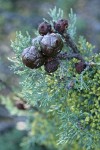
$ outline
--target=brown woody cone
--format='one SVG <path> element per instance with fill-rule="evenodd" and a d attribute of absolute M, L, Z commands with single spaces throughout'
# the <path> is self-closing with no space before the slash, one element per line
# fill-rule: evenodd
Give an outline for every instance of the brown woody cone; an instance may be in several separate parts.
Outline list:
<path fill-rule="evenodd" d="M 59 63 L 57 59 L 55 58 L 48 58 L 48 59 L 44 66 L 46 72 L 51 73 L 55 72 L 58 68 L 59 67 Z"/>
<path fill-rule="evenodd" d="M 50 24 L 46 22 L 43 22 L 39 25 L 38 30 L 40 35 L 46 35 L 47 33 L 51 33 L 52 31 L 51 25 Z"/>
<path fill-rule="evenodd" d="M 42 52 L 42 54 L 49 57 L 53 57 L 57 55 L 62 49 L 63 47 L 63 42 L 60 35 L 59 34 L 51 33 L 52 34 L 48 34 L 43 37 L 40 43 Z"/>
<path fill-rule="evenodd" d="M 35 46 L 30 46 L 32 47 L 29 47 L 23 50 L 22 57 L 23 64 L 24 64 L 28 67 L 32 69 L 41 67 L 44 63 L 44 58 L 41 53 L 41 52 L 38 51 Z"/>
<path fill-rule="evenodd" d="M 81 61 L 75 64 L 76 72 L 80 74 L 86 67 L 86 64 L 83 62 Z"/>
<path fill-rule="evenodd" d="M 54 22 L 54 28 L 58 33 L 62 34 L 65 30 L 67 27 L 68 29 L 68 20 L 64 19 L 62 19 L 58 20 L 55 24 Z"/>

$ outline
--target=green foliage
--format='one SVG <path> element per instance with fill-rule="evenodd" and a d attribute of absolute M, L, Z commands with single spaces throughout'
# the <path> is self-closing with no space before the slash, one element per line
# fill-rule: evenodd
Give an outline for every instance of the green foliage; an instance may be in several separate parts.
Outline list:
<path fill-rule="evenodd" d="M 48 13 L 49 15 L 52 19 L 52 21 L 56 21 L 55 22 L 60 19 L 63 18 L 63 12 L 59 7 L 58 11 L 55 5 L 55 8 L 52 10 L 51 8 Z"/>
<path fill-rule="evenodd" d="M 3 150 L 15 150 L 20 149 L 21 150 L 21 148 L 20 143 L 23 137 L 24 137 L 24 133 L 20 131 L 16 130 L 12 130 L 11 132 L 6 133 L 2 135 L 0 135 L 0 149 Z"/>
<path fill-rule="evenodd" d="M 100 95 L 100 54 L 94 54 L 92 57 L 92 51 L 94 47 L 90 44 L 82 37 L 80 37 L 77 45 L 80 51 L 84 58 L 92 66 L 89 66 L 80 74 L 77 73 L 75 69 L 75 64 L 77 61 L 76 59 L 68 60 L 61 61 L 59 69 L 55 73 L 50 75 L 46 74 L 43 67 L 37 69 L 32 70 L 26 67 L 22 63 L 21 58 L 21 54 L 24 48 L 28 47 L 31 43 L 31 39 L 28 34 L 22 35 L 20 31 L 17 35 L 15 42 L 12 42 L 12 47 L 15 53 L 15 58 L 13 58 L 14 65 L 10 68 L 17 74 L 21 76 L 22 94 L 28 103 L 34 106 L 38 107 L 41 112 L 45 114 L 43 118 L 37 115 L 35 122 L 32 123 L 31 128 L 31 132 L 29 135 L 28 140 L 32 142 L 28 142 L 28 147 L 32 143 L 39 143 L 44 145 L 48 145 L 48 147 L 53 147 L 59 150 L 63 150 L 67 147 L 66 143 L 72 143 L 76 140 L 83 148 L 90 149 L 100 149 L 100 143 L 99 145 L 100 137 Z M 71 20 L 69 26 L 69 34 L 74 37 L 76 30 L 75 26 L 76 17 L 71 10 L 71 12 L 69 20 Z M 57 10 L 55 6 L 54 10 L 50 11 L 50 15 L 54 20 L 61 16 L 62 17 L 63 12 L 59 9 L 57 14 Z M 69 52 L 70 50 L 69 48 L 67 49 L 64 47 L 63 51 Z M 57 138 L 59 137 L 58 143 L 63 145 L 56 145 Z M 55 135 L 59 135 L 57 137 Z"/>
<path fill-rule="evenodd" d="M 70 35 L 70 36 L 74 38 L 74 36 L 76 33 L 76 14 L 74 14 L 72 9 L 71 8 L 69 16 L 70 20 L 69 18 L 70 23 L 68 28 L 68 32 Z"/>
<path fill-rule="evenodd" d="M 45 146 L 46 146 L 46 148 L 50 150 L 58 148 L 57 147 L 55 138 L 56 139 L 57 139 L 56 136 L 56 126 L 54 124 L 53 120 L 51 120 L 50 116 L 45 115 L 47 114 L 41 113 L 41 114 L 37 112 L 34 112 L 34 122 L 32 116 L 29 123 L 30 127 L 28 128 L 30 129 L 29 136 L 23 139 L 23 144 L 22 142 L 23 147 L 27 147 L 27 150 L 30 149 L 34 149 L 32 148 L 36 147 L 36 144 L 42 146 L 40 147 Z M 32 115 L 32 112 L 31 113 Z"/>
<path fill-rule="evenodd" d="M 87 85 L 88 88 L 82 87 L 80 89 L 76 87 L 75 87 L 68 92 L 67 100 L 66 105 L 70 107 L 71 113 L 72 111 L 75 116 L 79 115 L 78 116 L 75 121 L 74 118 L 72 119 L 74 122 L 73 124 L 72 120 L 70 126 L 71 126 L 71 130 L 69 126 L 69 129 L 67 124 L 66 128 L 68 128 L 65 130 L 64 126 L 63 125 L 67 122 L 68 122 L 66 118 L 68 117 L 67 113 L 65 116 L 65 112 L 62 113 L 66 119 L 63 121 L 63 118 L 61 118 L 63 122 L 62 121 L 62 128 L 63 132 L 61 134 L 60 142 L 66 141 L 67 143 L 67 139 L 68 137 L 68 141 L 73 139 L 73 135 L 76 139 L 76 135 L 78 135 L 77 138 L 78 136 L 79 143 L 88 149 L 91 149 L 91 146 L 95 148 L 98 147 L 98 150 L 100 146 L 98 141 L 100 141 L 100 130 L 99 126 L 100 120 L 100 110 L 99 105 L 100 99 L 99 101 L 100 94 L 100 90 L 99 92 L 100 86 L 100 77 L 99 79 L 100 70 L 99 70 L 95 67 L 94 66 L 91 70 L 87 71 L 86 72 L 83 77 L 84 80 Z M 78 79 L 77 84 L 79 85 L 84 84 L 80 82 Z M 66 131 L 68 130 L 67 134 L 65 131 Z M 69 134 L 69 131 L 70 132 L 72 133 Z M 78 74 L 77 76 L 79 76 Z M 70 118 L 71 120 L 71 117 Z"/>

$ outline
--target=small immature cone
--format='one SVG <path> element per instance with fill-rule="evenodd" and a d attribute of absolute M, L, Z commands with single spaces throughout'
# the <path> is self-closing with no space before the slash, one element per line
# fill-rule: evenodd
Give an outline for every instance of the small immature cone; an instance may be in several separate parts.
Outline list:
<path fill-rule="evenodd" d="M 81 61 L 75 64 L 76 72 L 80 74 L 86 67 L 86 64 L 83 62 Z"/>
<path fill-rule="evenodd" d="M 64 19 L 61 19 L 56 22 L 54 22 L 54 28 L 57 32 L 61 34 L 64 33 L 65 29 L 68 28 L 68 20 Z"/>
<path fill-rule="evenodd" d="M 42 56 L 41 52 L 38 51 L 35 46 L 30 46 L 32 47 L 29 47 L 23 50 L 22 57 L 23 64 L 24 64 L 28 67 L 32 69 L 41 67 L 44 63 L 44 61 L 45 61 L 43 56 Z"/>
<path fill-rule="evenodd" d="M 45 64 L 44 65 L 45 71 L 49 73 L 53 73 L 54 72 L 58 69 L 59 65 L 59 61 L 55 58 L 48 58 Z"/>
<path fill-rule="evenodd" d="M 51 25 L 50 24 L 46 22 L 43 22 L 39 25 L 38 30 L 40 35 L 46 35 L 47 33 L 51 33 L 52 31 Z"/>
<path fill-rule="evenodd" d="M 52 34 L 48 34 L 43 37 L 40 43 L 41 47 L 42 54 L 48 57 L 53 57 L 57 55 L 59 52 L 60 54 L 61 49 L 62 51 L 63 46 L 63 42 L 60 35 L 59 34 L 51 33 Z"/>

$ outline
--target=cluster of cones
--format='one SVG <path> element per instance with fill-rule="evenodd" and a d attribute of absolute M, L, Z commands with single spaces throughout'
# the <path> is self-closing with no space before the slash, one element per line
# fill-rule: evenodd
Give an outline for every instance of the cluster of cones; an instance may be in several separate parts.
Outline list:
<path fill-rule="evenodd" d="M 53 27 L 48 23 L 47 22 L 43 22 L 39 25 L 38 30 L 40 35 L 33 39 L 32 40 L 32 46 L 27 48 L 23 50 L 22 55 L 22 60 L 24 64 L 28 67 L 32 69 L 35 69 L 41 67 L 43 65 L 46 72 L 50 73 L 54 72 L 58 69 L 59 65 L 59 61 L 57 56 L 61 51 L 63 47 L 63 41 L 60 34 L 62 34 L 68 26 L 68 21 L 64 19 L 61 19 L 56 22 L 55 22 Z"/>
<path fill-rule="evenodd" d="M 65 19 L 61 19 L 56 22 L 55 21 L 52 27 L 51 24 L 47 22 L 43 22 L 39 25 L 38 30 L 38 31 L 40 35 L 33 39 L 32 40 L 32 46 L 29 47 L 23 50 L 22 55 L 22 60 L 25 65 L 30 68 L 33 69 L 40 68 L 38 67 L 44 66 L 45 71 L 49 73 L 53 73 L 54 72 L 58 69 L 59 65 L 59 62 L 58 55 L 61 51 L 63 47 L 63 45 L 62 34 L 63 36 L 65 32 L 68 27 L 68 21 Z M 80 74 L 86 67 L 86 64 L 81 59 L 81 61 L 75 64 L 76 72 Z M 69 43 L 69 47 L 70 45 L 73 50 L 73 40 L 72 43 Z M 65 41 L 67 40 L 67 44 L 72 41 L 68 41 L 69 39 L 65 37 L 66 38 Z M 74 49 L 76 46 L 75 44 Z M 76 53 L 78 53 L 77 51 Z M 80 61 L 80 58 L 79 59 Z"/>

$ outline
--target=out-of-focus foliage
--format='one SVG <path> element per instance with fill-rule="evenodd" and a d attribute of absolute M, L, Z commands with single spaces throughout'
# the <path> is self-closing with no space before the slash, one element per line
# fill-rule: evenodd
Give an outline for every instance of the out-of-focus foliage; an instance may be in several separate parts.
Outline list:
<path fill-rule="evenodd" d="M 21 145 L 20 147 L 20 143 L 23 137 L 24 137 L 24 133 L 20 131 L 16 130 L 11 130 L 10 132 L 6 133 L 4 133 L 4 134 L 0 136 L 0 149 L 3 150 L 18 150 L 16 149 L 22 150 Z"/>

